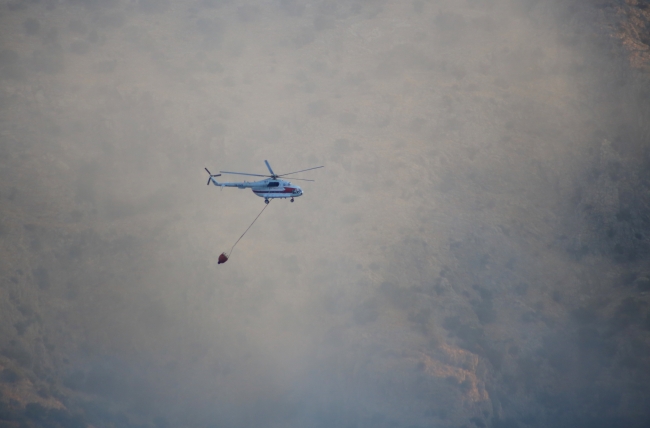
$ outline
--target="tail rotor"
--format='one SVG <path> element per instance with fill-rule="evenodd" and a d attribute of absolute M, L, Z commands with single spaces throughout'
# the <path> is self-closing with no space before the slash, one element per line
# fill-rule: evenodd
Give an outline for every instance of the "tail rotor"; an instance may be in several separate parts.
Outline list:
<path fill-rule="evenodd" d="M 218 177 L 222 175 L 220 174 L 211 174 L 211 172 L 206 168 L 204 168 L 207 172 L 209 174 L 209 178 L 207 182 L 207 185 L 209 185 L 211 181 L 214 182 L 215 185 L 217 185 L 216 181 L 214 181 L 213 177 Z"/>

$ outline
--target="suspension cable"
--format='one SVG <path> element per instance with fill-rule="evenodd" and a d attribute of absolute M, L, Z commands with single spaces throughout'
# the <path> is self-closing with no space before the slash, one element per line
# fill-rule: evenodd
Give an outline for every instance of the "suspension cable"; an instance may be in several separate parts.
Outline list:
<path fill-rule="evenodd" d="M 261 211 L 249 226 L 232 247 L 229 253 L 228 252 L 228 257 L 230 257 L 234 249 L 237 244 L 243 237 L 253 225 L 260 216 L 269 205 L 270 204 L 265 204 L 264 208 Z"/>

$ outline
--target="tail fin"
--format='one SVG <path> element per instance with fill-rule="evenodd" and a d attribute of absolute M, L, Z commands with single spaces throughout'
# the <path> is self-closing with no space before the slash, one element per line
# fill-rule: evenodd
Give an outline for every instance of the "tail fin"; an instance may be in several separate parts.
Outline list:
<path fill-rule="evenodd" d="M 220 184 L 213 178 L 221 176 L 221 174 L 211 174 L 211 173 L 207 168 L 203 168 L 208 172 L 209 176 L 209 178 L 207 184 L 208 185 L 209 185 L 211 181 L 214 185 L 219 186 Z"/>

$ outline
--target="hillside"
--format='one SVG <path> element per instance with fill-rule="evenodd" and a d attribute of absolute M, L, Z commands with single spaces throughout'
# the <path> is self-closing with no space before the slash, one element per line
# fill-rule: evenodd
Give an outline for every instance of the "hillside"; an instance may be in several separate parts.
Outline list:
<path fill-rule="evenodd" d="M 647 3 L 641 0 L 546 2 L 518 0 L 464 1 L 250 1 L 220 0 L 164 1 L 35 0 L 2 2 L 0 9 L 0 395 L 0 427 L 493 427 L 646 427 L 650 421 L 650 294 L 650 185 Z M 265 174 L 265 158 L 281 173 L 325 164 L 325 168 L 295 177 L 317 180 L 299 183 L 306 193 L 295 202 L 273 201 L 224 266 L 216 258 L 229 249 L 265 204 L 248 190 L 208 188 L 204 168 Z"/>

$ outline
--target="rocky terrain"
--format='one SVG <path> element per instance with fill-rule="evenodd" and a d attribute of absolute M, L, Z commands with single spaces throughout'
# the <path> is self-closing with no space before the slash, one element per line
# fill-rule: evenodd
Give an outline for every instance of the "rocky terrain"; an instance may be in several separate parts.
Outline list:
<path fill-rule="evenodd" d="M 650 266 L 650 124 L 648 3 L 644 1 L 584 0 L 541 2 L 520 0 L 408 1 L 191 0 L 31 0 L 0 3 L 0 428 L 9 427 L 573 427 L 646 427 L 650 422 Z M 207 187 L 204 167 L 264 174 L 265 158 L 280 172 L 327 165 L 301 177 L 315 179 L 295 203 L 274 200 L 225 265 L 217 265 L 217 254 L 227 251 L 265 204 L 249 191 Z"/>

